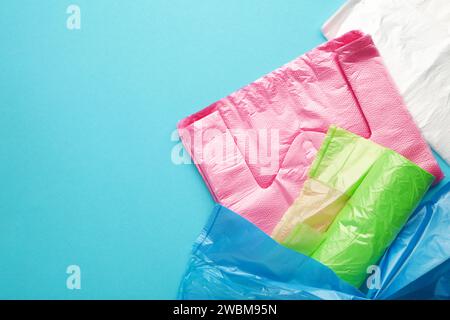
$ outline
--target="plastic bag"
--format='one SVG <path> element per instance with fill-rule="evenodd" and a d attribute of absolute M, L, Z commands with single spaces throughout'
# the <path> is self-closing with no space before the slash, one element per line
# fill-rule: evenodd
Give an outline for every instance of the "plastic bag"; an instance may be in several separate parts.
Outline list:
<path fill-rule="evenodd" d="M 295 205 L 289 209 L 275 230 L 282 230 L 286 233 L 294 233 L 297 241 L 287 245 L 292 248 L 300 245 L 309 249 L 305 254 L 310 254 L 315 259 L 330 267 L 339 276 L 354 286 L 359 287 L 366 277 L 366 268 L 376 263 L 408 219 L 423 197 L 434 179 L 432 175 L 400 155 L 391 150 L 339 128 L 331 127 L 310 170 L 309 177 L 315 184 L 320 184 L 322 189 L 329 190 L 324 194 L 333 196 L 324 202 L 321 196 L 324 193 L 315 193 L 313 197 L 305 197 L 301 194 Z M 312 232 L 304 227 L 299 231 L 294 228 L 305 224 Z M 316 233 L 320 234 L 320 241 L 313 238 Z M 315 205 L 319 210 L 307 210 Z M 322 209 L 322 203 L 326 203 L 326 210 Z M 308 206 L 303 205 L 305 201 L 309 202 Z"/>
<path fill-rule="evenodd" d="M 261 230 L 244 218 L 217 204 L 209 220 L 195 244 L 189 261 L 187 270 L 181 282 L 178 298 L 195 300 L 200 299 L 348 299 L 354 297 L 362 296 L 359 291 L 339 278 L 328 268 L 316 261 L 306 256 L 281 246 Z"/>
<path fill-rule="evenodd" d="M 365 280 L 367 267 L 373 264 L 378 260 L 412 213 L 433 181 L 433 176 L 405 158 L 391 150 L 339 128 L 331 126 L 325 139 L 309 172 L 309 176 L 298 198 L 285 214 L 272 233 L 272 237 L 285 246 L 317 259 L 332 269 L 345 280 L 357 287 Z"/>
<path fill-rule="evenodd" d="M 274 239 L 290 248 L 308 255 L 313 253 L 324 239 L 324 235 L 339 212 L 343 210 L 355 192 L 363 182 L 367 174 L 372 168 L 376 161 L 380 159 L 386 150 L 386 148 L 337 127 L 331 126 L 314 162 L 309 170 L 308 177 L 298 197 L 284 215 L 271 234 Z"/>
<path fill-rule="evenodd" d="M 269 234 L 297 196 L 307 177 L 306 173 L 330 125 L 335 124 L 398 152 L 434 175 L 439 181 L 443 175 L 428 146 L 413 122 L 370 37 L 358 32 L 350 32 L 315 49 L 197 113 L 181 121 L 178 126 L 180 138 L 193 159 L 216 201 L 245 217 Z"/>
<path fill-rule="evenodd" d="M 425 137 L 431 145 L 446 161 L 450 163 L 450 100 L 450 58 L 450 0 L 349 0 L 323 27 L 323 34 L 330 39 L 355 29 L 371 34 L 406 103 L 412 115 Z"/>
<path fill-rule="evenodd" d="M 366 294 L 343 281 L 330 269 L 311 258 L 282 246 L 244 218 L 221 206 L 216 206 L 206 226 L 199 237 L 194 247 L 185 273 L 179 286 L 178 298 L 184 299 L 363 299 L 420 298 L 424 299 L 441 298 L 450 298 L 450 238 L 448 231 L 450 227 L 450 183 L 447 183 L 432 199 L 421 204 L 380 261 L 380 288 L 371 290 Z"/>

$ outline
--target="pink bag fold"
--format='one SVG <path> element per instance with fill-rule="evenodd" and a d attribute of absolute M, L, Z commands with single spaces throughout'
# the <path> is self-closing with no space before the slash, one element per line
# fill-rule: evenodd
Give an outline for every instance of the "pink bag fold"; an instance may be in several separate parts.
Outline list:
<path fill-rule="evenodd" d="M 178 125 L 179 133 L 185 147 L 193 159 L 216 201 L 243 216 L 269 234 L 298 195 L 306 178 L 308 169 L 330 125 L 334 124 L 396 151 L 434 175 L 439 182 L 443 176 L 442 172 L 406 108 L 370 36 L 354 31 L 324 44 L 197 113 L 182 120 Z"/>

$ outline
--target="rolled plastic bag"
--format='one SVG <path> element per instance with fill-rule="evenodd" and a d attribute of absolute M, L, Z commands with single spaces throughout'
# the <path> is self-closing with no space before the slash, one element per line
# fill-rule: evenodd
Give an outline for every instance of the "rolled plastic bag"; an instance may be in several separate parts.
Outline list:
<path fill-rule="evenodd" d="M 367 294 L 363 293 L 365 285 L 359 291 L 338 277 L 332 270 L 312 258 L 289 249 L 279 244 L 247 220 L 220 205 L 216 206 L 208 222 L 194 245 L 185 273 L 182 278 L 178 292 L 178 299 L 300 299 L 389 299 L 417 298 L 425 299 L 450 299 L 449 281 L 450 277 L 450 243 L 448 231 L 450 227 L 450 182 L 434 195 L 432 199 L 421 204 L 410 219 L 379 263 L 380 287 L 371 289 Z"/>
<path fill-rule="evenodd" d="M 347 204 L 355 192 L 360 186 L 367 175 L 377 161 L 382 161 L 386 171 L 390 169 L 390 164 L 383 158 L 383 154 L 390 151 L 384 147 L 339 128 L 331 126 L 314 162 L 309 170 L 308 177 L 298 197 L 284 215 L 273 231 L 272 237 L 281 243 L 288 247 L 308 255 L 313 253 L 323 241 L 327 230 L 338 214 Z"/>
<path fill-rule="evenodd" d="M 357 287 L 361 285 L 366 277 L 366 269 L 377 262 L 402 228 L 427 191 L 434 179 L 432 175 L 397 153 L 339 128 L 332 127 L 311 170 L 311 176 L 345 193 L 349 198 L 330 225 L 323 240 L 311 256 L 329 267 L 344 280 Z"/>
<path fill-rule="evenodd" d="M 351 32 L 324 44 L 201 111 L 182 120 L 178 126 L 180 138 L 196 165 L 216 201 L 245 217 L 269 234 L 298 195 L 307 177 L 307 171 L 330 125 L 335 124 L 398 152 L 434 175 L 439 181 L 443 175 L 429 148 L 411 118 L 370 37 L 359 32 Z"/>
<path fill-rule="evenodd" d="M 406 103 L 409 110 L 431 146 L 450 164 L 450 110 L 450 58 L 450 0 L 348 0 L 339 11 L 323 25 L 323 34 L 330 39 L 355 29 L 371 34 Z"/>
<path fill-rule="evenodd" d="M 275 229 L 272 235 L 276 240 L 288 247 L 313 257 L 331 268 L 342 278 L 358 288 L 365 279 L 367 267 L 377 262 L 419 203 L 433 181 L 433 176 L 402 156 L 389 149 L 337 127 L 331 126 L 325 139 L 309 172 L 309 177 L 300 195 L 283 217 Z"/>

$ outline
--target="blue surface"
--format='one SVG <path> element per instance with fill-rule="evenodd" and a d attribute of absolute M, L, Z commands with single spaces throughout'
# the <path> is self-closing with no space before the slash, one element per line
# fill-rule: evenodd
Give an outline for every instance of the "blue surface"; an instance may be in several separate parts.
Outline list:
<path fill-rule="evenodd" d="M 242 1 L 120 0 L 44 0 L 10 0 L 2 2 L 0 15 L 0 298 L 58 298 L 62 299 L 97 298 L 174 298 L 193 243 L 215 205 L 194 166 L 175 166 L 171 160 L 171 150 L 177 143 L 170 140 L 177 121 L 226 95 L 321 43 L 320 25 L 345 1 L 339 0 Z M 81 31 L 66 29 L 66 9 L 72 2 L 80 6 L 82 15 Z M 80 265 L 82 274 L 82 290 L 66 289 L 66 267 L 72 264 Z"/>

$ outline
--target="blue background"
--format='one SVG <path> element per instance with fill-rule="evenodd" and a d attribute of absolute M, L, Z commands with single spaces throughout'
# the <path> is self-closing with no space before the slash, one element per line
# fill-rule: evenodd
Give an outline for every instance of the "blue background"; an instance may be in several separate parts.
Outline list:
<path fill-rule="evenodd" d="M 175 166 L 171 160 L 171 150 L 178 143 L 171 140 L 177 121 L 217 100 L 289 61 L 324 41 L 320 33 L 320 25 L 345 1 L 341 0 L 228 1 L 210 0 L 187 1 L 177 0 L 115 0 L 41 0 L 8 0 L 0 6 L 0 298 L 56 298 L 60 299 L 117 298 L 174 299 L 192 244 L 211 212 L 213 202 L 195 167 L 191 165 Z M 66 27 L 66 8 L 73 3 L 81 6 L 82 30 L 69 31 Z M 82 273 L 82 290 L 66 289 L 66 267 L 72 264 L 80 265 Z"/>

